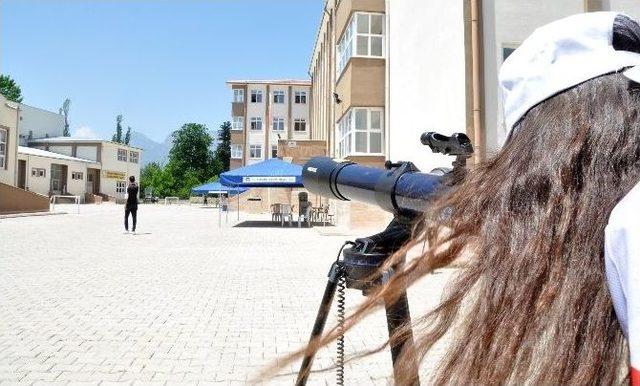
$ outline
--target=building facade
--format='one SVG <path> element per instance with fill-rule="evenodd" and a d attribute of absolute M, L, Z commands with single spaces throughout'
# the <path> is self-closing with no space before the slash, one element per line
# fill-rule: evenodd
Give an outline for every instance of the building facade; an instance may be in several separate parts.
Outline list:
<path fill-rule="evenodd" d="M 312 124 L 311 139 L 325 141 L 329 155 L 367 164 L 382 165 L 386 157 L 385 140 L 387 136 L 386 113 L 386 97 L 387 33 L 385 0 L 327 0 L 312 55 L 309 71 L 312 91 L 311 120 Z"/>
<path fill-rule="evenodd" d="M 465 132 L 470 136 L 476 148 L 475 162 L 484 159 L 497 151 L 505 140 L 498 72 L 505 58 L 539 26 L 575 13 L 612 10 L 625 12 L 636 19 L 640 17 L 640 2 L 633 0 L 460 0 L 456 1 L 444 0 L 326 0 L 309 68 L 311 79 L 311 140 L 326 140 L 328 155 L 381 166 L 384 159 L 413 161 L 423 170 L 450 165 L 451 161 L 448 157 L 432 153 L 419 143 L 420 134 L 426 131 L 436 131 L 446 134 Z"/>
<path fill-rule="evenodd" d="M 0 182 L 9 185 L 14 185 L 16 178 L 16 169 L 18 142 L 18 124 L 19 104 L 9 101 L 0 94 Z"/>
<path fill-rule="evenodd" d="M 278 156 L 278 140 L 285 140 L 296 141 L 309 140 L 311 129 L 309 110 L 310 100 L 310 82 L 305 80 L 233 80 L 226 82 L 232 91 L 231 116 L 232 127 L 231 134 L 231 153 L 230 168 L 233 169 Z"/>
<path fill-rule="evenodd" d="M 63 136 L 65 122 L 64 115 L 21 103 L 20 108 L 18 127 L 19 135 L 19 146 L 27 146 L 30 140 L 39 139 L 49 137 L 59 137 Z"/>
<path fill-rule="evenodd" d="M 77 162 L 86 162 L 86 173 L 75 177 L 83 182 L 85 189 L 84 193 L 91 195 L 98 195 L 119 200 L 124 198 L 129 176 L 134 176 L 139 182 L 140 174 L 140 161 L 142 153 L 142 149 L 118 143 L 96 139 L 84 139 L 68 137 L 55 137 L 33 140 L 28 143 L 32 148 L 73 158 Z M 50 178 L 51 194 L 57 194 L 62 186 L 71 186 L 73 177 L 71 173 L 63 174 L 54 170 L 57 166 L 52 163 L 50 168 L 50 173 L 55 173 L 62 182 L 55 184 Z M 24 170 L 31 172 L 24 164 Z"/>

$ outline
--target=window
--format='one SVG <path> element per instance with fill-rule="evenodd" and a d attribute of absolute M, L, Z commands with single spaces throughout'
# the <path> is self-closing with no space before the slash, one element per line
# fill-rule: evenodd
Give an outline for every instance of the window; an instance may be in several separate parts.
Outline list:
<path fill-rule="evenodd" d="M 262 159 L 262 145 L 250 145 L 250 155 L 249 155 L 251 159 Z"/>
<path fill-rule="evenodd" d="M 294 122 L 294 131 L 297 132 L 302 132 L 306 131 L 306 120 L 304 119 L 295 119 Z"/>
<path fill-rule="evenodd" d="M 277 158 L 278 146 L 276 144 L 272 144 L 271 147 L 271 158 Z"/>
<path fill-rule="evenodd" d="M 139 153 L 135 151 L 130 151 L 129 154 L 129 161 L 133 163 L 139 163 Z"/>
<path fill-rule="evenodd" d="M 252 117 L 250 121 L 250 129 L 255 131 L 259 131 L 262 130 L 262 118 L 260 117 Z"/>
<path fill-rule="evenodd" d="M 126 182 L 124 181 L 116 181 L 116 193 L 119 193 L 124 194 L 126 191 Z"/>
<path fill-rule="evenodd" d="M 244 117 L 240 116 L 234 116 L 232 119 L 232 130 L 243 130 L 244 128 Z"/>
<path fill-rule="evenodd" d="M 251 103 L 262 103 L 262 91 L 260 90 L 251 90 Z"/>
<path fill-rule="evenodd" d="M 231 147 L 231 158 L 236 159 L 242 159 L 243 157 L 243 146 L 239 144 L 232 144 Z"/>
<path fill-rule="evenodd" d="M 337 63 L 336 70 L 338 75 L 340 75 L 350 58 L 355 56 L 360 57 L 375 57 L 382 58 L 384 55 L 383 45 L 384 29 L 384 14 L 356 12 L 353 15 L 338 43 Z"/>
<path fill-rule="evenodd" d="M 305 91 L 296 91 L 294 95 L 295 95 L 294 102 L 297 104 L 306 104 L 307 102 L 307 92 Z"/>
<path fill-rule="evenodd" d="M 4 168 L 6 164 L 7 152 L 7 130 L 3 129 L 0 129 L 0 168 Z"/>
<path fill-rule="evenodd" d="M 278 90 L 277 90 L 273 92 L 273 103 L 283 104 L 285 100 L 285 95 L 284 91 Z"/>
<path fill-rule="evenodd" d="M 36 177 L 38 178 L 42 177 L 42 178 L 46 177 L 46 170 L 42 168 L 32 168 L 31 175 L 32 177 Z"/>
<path fill-rule="evenodd" d="M 272 130 L 275 131 L 284 131 L 284 118 L 274 117 L 272 123 Z"/>
<path fill-rule="evenodd" d="M 233 92 L 234 92 L 233 101 L 239 103 L 244 102 L 244 90 L 242 89 L 234 89 Z"/>
<path fill-rule="evenodd" d="M 83 172 L 72 172 L 72 176 L 71 174 L 72 180 L 83 180 Z"/>
<path fill-rule="evenodd" d="M 383 122 L 382 109 L 378 108 L 355 108 L 348 111 L 338 124 L 338 132 L 339 136 L 338 153 L 341 158 L 345 157 L 352 154 L 382 154 L 383 142 Z"/>
<path fill-rule="evenodd" d="M 119 161 L 123 161 L 126 162 L 127 160 L 127 151 L 124 149 L 118 149 L 117 154 L 117 158 Z"/>

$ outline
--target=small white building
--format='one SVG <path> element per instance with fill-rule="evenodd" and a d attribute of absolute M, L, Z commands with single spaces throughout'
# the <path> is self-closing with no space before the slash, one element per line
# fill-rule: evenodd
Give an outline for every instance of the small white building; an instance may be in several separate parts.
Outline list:
<path fill-rule="evenodd" d="M 76 195 L 80 196 L 84 199 L 86 193 L 91 191 L 93 182 L 88 179 L 88 169 L 100 169 L 100 164 L 95 161 L 74 157 L 34 148 L 19 146 L 18 151 L 18 168 L 17 187 L 47 196 L 55 194 Z"/>
<path fill-rule="evenodd" d="M 57 154 L 67 156 L 75 160 L 86 163 L 86 172 L 83 177 L 86 194 L 93 194 L 101 196 L 106 199 L 122 199 L 125 195 L 129 176 L 133 176 L 139 182 L 140 174 L 140 162 L 142 149 L 131 146 L 98 139 L 91 139 L 67 137 L 54 137 L 33 140 L 29 142 L 30 147 Z M 67 177 L 71 179 L 70 173 Z"/>

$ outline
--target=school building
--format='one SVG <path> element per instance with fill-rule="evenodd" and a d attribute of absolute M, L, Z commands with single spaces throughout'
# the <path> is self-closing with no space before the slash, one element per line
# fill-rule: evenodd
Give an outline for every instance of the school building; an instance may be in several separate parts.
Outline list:
<path fill-rule="evenodd" d="M 56 195 L 66 195 L 79 196 L 82 202 L 124 201 L 128 177 L 132 175 L 138 180 L 140 176 L 140 162 L 142 149 L 99 139 L 90 139 L 66 137 L 61 136 L 64 129 L 64 116 L 49 111 L 9 101 L 0 94 L 0 214 L 45 211 L 49 211 L 49 197 Z"/>

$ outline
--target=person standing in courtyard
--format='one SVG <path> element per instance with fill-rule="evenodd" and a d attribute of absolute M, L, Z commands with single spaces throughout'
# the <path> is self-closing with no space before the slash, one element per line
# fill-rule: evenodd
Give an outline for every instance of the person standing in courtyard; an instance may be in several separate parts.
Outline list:
<path fill-rule="evenodd" d="M 125 217 L 124 219 L 125 233 L 129 233 L 128 220 L 130 213 L 132 218 L 132 233 L 135 234 L 136 230 L 137 220 L 138 196 L 139 188 L 135 181 L 135 177 L 130 175 L 129 180 L 129 184 L 127 188 L 127 197 L 125 207 Z"/>

